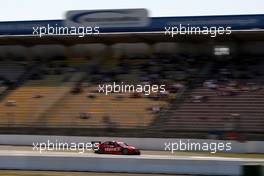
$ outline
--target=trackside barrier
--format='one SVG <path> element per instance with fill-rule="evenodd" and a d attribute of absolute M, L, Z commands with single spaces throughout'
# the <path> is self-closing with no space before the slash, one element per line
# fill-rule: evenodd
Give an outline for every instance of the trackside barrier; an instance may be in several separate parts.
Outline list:
<path fill-rule="evenodd" d="M 17 170 L 37 170 L 60 171 L 83 171 L 100 172 L 104 172 L 149 173 L 174 174 L 182 174 L 213 175 L 229 175 L 236 176 L 241 175 L 241 171 L 240 167 L 245 163 L 244 161 L 234 160 L 229 161 L 219 160 L 215 160 L 207 159 L 209 160 L 193 159 L 166 159 L 158 158 L 136 157 L 132 157 L 128 156 L 124 157 L 121 156 L 117 157 L 103 157 L 97 156 L 91 157 L 59 156 L 39 156 L 41 155 L 35 156 L 31 155 L 27 156 L 20 156 L 12 155 L 6 156 L 2 155 L 0 158 L 0 169 Z"/>
<path fill-rule="evenodd" d="M 31 146 L 35 142 L 47 142 L 48 140 L 51 142 L 64 142 L 68 143 L 75 142 L 75 143 L 82 142 L 101 141 L 105 141 L 114 140 L 123 141 L 129 144 L 137 147 L 143 150 L 154 150 L 161 151 L 165 149 L 165 143 L 174 142 L 179 142 L 179 140 L 186 141 L 188 140 L 192 142 L 199 143 L 211 143 L 220 142 L 217 140 L 195 139 L 179 139 L 167 138 L 169 139 L 161 138 L 131 138 L 109 137 L 87 137 L 65 136 L 58 136 L 26 135 L 0 135 L 0 145 L 24 145 Z M 226 152 L 235 153 L 264 153 L 264 141 L 250 141 L 241 143 L 236 141 L 220 141 L 221 142 L 231 142 L 232 149 Z"/>

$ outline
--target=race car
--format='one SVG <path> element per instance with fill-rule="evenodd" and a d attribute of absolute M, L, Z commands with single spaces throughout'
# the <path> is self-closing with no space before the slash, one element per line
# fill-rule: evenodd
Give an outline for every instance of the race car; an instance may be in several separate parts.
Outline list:
<path fill-rule="evenodd" d="M 135 147 L 127 145 L 127 144 L 123 142 L 113 141 L 106 141 L 106 142 L 98 144 L 96 149 L 95 150 L 94 149 L 95 153 L 104 154 L 113 154 L 130 155 L 140 155 L 140 150 Z"/>

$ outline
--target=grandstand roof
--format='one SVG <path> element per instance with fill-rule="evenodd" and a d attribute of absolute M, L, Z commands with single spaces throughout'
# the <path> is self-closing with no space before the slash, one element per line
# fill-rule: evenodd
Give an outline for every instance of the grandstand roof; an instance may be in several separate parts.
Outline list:
<path fill-rule="evenodd" d="M 74 36 L 50 35 L 44 36 L 40 38 L 39 36 L 32 35 L 34 26 L 44 26 L 51 25 L 64 26 L 64 20 L 53 20 L 31 21 L 16 21 L 0 22 L 0 45 L 19 45 L 17 44 L 25 45 L 48 44 L 57 44 L 61 43 L 70 45 L 78 43 L 107 43 L 111 44 L 114 43 L 145 42 L 150 43 L 172 41 L 176 41 L 180 42 L 183 41 L 202 42 L 211 40 L 222 41 L 230 40 L 243 41 L 253 40 L 255 41 L 264 40 L 264 15 L 228 15 L 224 16 L 201 16 L 179 17 L 151 17 L 149 25 L 142 27 L 130 27 L 100 28 L 100 35 L 90 35 L 82 38 Z M 179 35 L 172 38 L 164 35 L 165 30 L 164 26 L 173 26 L 181 23 L 188 24 L 200 27 L 202 26 L 213 27 L 218 26 L 227 27 L 231 27 L 232 30 L 232 34 L 227 36 L 221 36 L 213 38 L 206 35 Z"/>

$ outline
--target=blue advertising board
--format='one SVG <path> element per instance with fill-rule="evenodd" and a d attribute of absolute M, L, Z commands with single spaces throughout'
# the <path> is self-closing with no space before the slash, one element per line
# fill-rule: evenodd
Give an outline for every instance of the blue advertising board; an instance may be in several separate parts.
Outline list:
<path fill-rule="evenodd" d="M 153 17 L 149 18 L 149 23 L 145 26 L 135 27 L 131 26 L 127 27 L 104 27 L 100 28 L 100 32 L 106 33 L 115 32 L 157 32 L 164 31 L 165 26 L 176 26 L 180 24 L 201 27 L 199 26 L 216 27 L 220 26 L 225 27 L 231 27 L 232 30 L 243 30 L 260 29 L 264 29 L 264 15 L 227 15 L 225 16 L 200 16 L 178 17 Z M 65 26 L 65 20 L 44 20 L 40 21 L 18 21 L 0 22 L 0 35 L 32 35 L 33 31 L 33 27 L 39 26 L 38 27 L 50 25 L 51 26 Z"/>

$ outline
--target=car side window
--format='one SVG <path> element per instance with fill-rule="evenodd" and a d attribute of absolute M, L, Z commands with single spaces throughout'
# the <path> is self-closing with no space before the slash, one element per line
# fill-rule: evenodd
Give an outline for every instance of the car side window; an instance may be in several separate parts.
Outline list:
<path fill-rule="evenodd" d="M 109 145 L 109 142 L 105 142 L 102 144 L 106 145 Z"/>

